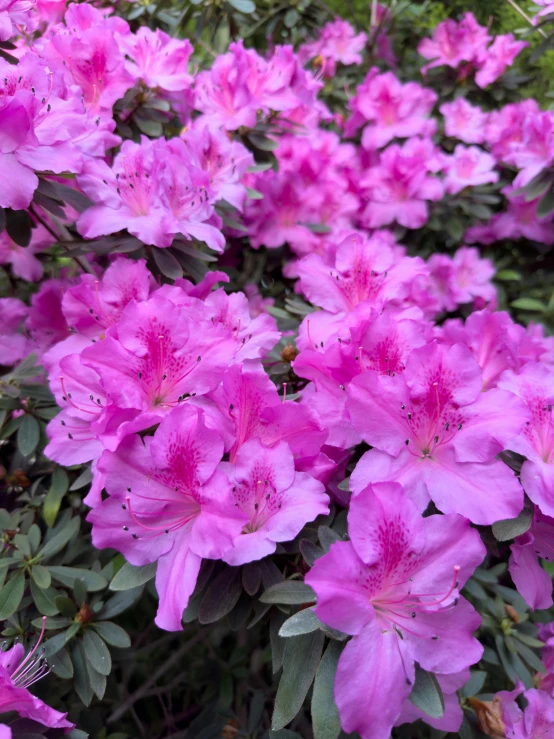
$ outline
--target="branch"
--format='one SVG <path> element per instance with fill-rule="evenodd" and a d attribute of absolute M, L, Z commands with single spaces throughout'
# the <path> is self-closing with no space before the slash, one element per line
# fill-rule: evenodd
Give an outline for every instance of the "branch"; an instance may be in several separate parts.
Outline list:
<path fill-rule="evenodd" d="M 542 29 L 535 26 L 531 17 L 526 14 L 517 4 L 514 0 L 507 0 L 508 3 L 536 30 L 537 30 L 544 39 L 548 38 L 548 36 Z"/>
<path fill-rule="evenodd" d="M 53 236 L 57 243 L 60 243 L 68 252 L 72 250 L 65 240 L 60 238 L 60 236 L 52 227 L 47 220 L 42 217 L 31 204 L 29 210 L 35 219 Z M 83 257 L 71 256 L 79 265 L 84 272 L 95 275 L 95 273 L 92 268 L 86 257 Z"/>
<path fill-rule="evenodd" d="M 201 629 L 168 658 L 164 664 L 130 696 L 108 717 L 107 723 L 113 723 L 123 716 L 134 704 L 148 693 L 152 686 L 186 654 L 198 643 L 204 639 L 205 635 L 205 630 Z"/>

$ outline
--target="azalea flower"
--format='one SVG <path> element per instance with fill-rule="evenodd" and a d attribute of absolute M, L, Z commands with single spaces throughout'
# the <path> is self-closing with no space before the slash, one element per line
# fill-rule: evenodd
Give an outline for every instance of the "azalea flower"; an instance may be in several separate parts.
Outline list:
<path fill-rule="evenodd" d="M 499 177 L 498 173 L 493 171 L 496 163 L 493 157 L 475 146 L 467 147 L 457 145 L 452 156 L 444 155 L 444 170 L 445 174 L 444 183 L 446 192 L 455 195 L 467 187 L 497 182 Z"/>
<path fill-rule="evenodd" d="M 234 505 L 230 482 L 224 473 L 216 469 L 223 454 L 223 440 L 217 432 L 207 428 L 202 411 L 190 406 L 184 406 L 177 409 L 161 422 L 153 437 L 128 436 L 114 452 L 105 451 L 98 466 L 109 497 L 94 508 L 87 518 L 92 524 L 93 544 L 99 548 L 117 548 L 132 565 L 143 565 L 157 560 L 156 587 L 160 597 L 155 623 L 161 628 L 173 631 L 182 629 L 181 617 L 195 586 L 202 558 L 220 559 L 231 547 L 234 540 L 248 521 L 247 515 Z"/>
<path fill-rule="evenodd" d="M 479 616 L 468 602 L 459 596 L 459 591 L 483 558 L 485 550 L 478 534 L 463 517 L 454 515 L 421 517 L 415 506 L 406 498 L 400 485 L 390 482 L 366 487 L 352 500 L 348 515 L 350 541 L 333 543 L 328 553 L 318 559 L 304 578 L 317 595 L 316 614 L 326 625 L 352 635 L 339 660 L 335 681 L 335 696 L 344 732 L 356 731 L 365 739 L 388 739 L 393 726 L 400 718 L 404 701 L 410 694 L 415 678 L 415 661 L 426 670 L 442 674 L 458 673 L 480 659 L 483 648 L 472 635 L 479 623 Z"/>
<path fill-rule="evenodd" d="M 552 580 L 550 574 L 541 567 L 537 557 L 552 561 L 554 557 L 554 519 L 544 515 L 536 508 L 533 523 L 529 530 L 515 539 L 511 546 L 511 556 L 509 562 L 509 572 L 519 592 L 532 610 L 549 608 L 553 605 L 552 592 Z"/>
<path fill-rule="evenodd" d="M 42 629 L 38 639 L 32 650 L 26 656 L 24 646 L 18 643 L 6 651 L 0 651 L 0 713 L 7 713 L 15 710 L 21 717 L 30 719 L 50 728 L 57 729 L 71 729 L 76 725 L 66 720 L 67 713 L 61 713 L 30 693 L 29 688 L 43 677 L 50 671 L 42 653 L 37 651 L 44 635 L 46 617 L 42 618 Z M 10 739 L 11 731 L 6 727 L 0 727 L 0 731 L 6 739 Z"/>
<path fill-rule="evenodd" d="M 404 372 L 393 377 L 368 371 L 353 380 L 348 389 L 347 409 L 354 427 L 373 448 L 363 456 L 353 473 L 351 488 L 355 494 L 366 486 L 369 481 L 397 481 L 405 486 L 407 495 L 423 512 L 431 498 L 444 513 L 460 513 L 475 523 L 486 524 L 517 516 L 523 505 L 523 491 L 511 470 L 495 457 L 523 427 L 529 416 L 523 402 L 510 391 L 493 389 L 481 394 L 483 381 L 480 366 L 465 346 L 431 343 L 410 352 Z"/>
<path fill-rule="evenodd" d="M 460 97 L 450 103 L 445 103 L 440 106 L 439 110 L 444 117 L 445 130 L 446 135 L 455 138 L 459 139 L 465 143 L 482 143 L 485 139 L 484 131 L 488 114 L 484 113 L 480 108 L 472 105 L 464 98 Z"/>

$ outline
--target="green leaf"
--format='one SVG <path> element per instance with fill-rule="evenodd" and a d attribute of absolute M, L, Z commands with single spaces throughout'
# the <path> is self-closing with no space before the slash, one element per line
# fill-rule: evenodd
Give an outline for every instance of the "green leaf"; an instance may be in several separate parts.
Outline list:
<path fill-rule="evenodd" d="M 544 312 L 547 310 L 547 306 L 541 301 L 531 298 L 527 298 L 523 297 L 516 300 L 511 303 L 511 307 L 513 307 L 522 310 L 538 312 Z"/>
<path fill-rule="evenodd" d="M 474 696 L 480 693 L 487 678 L 487 672 L 478 670 L 472 672 L 468 681 L 463 687 L 461 692 L 464 697 L 469 697 Z"/>
<path fill-rule="evenodd" d="M 252 14 L 256 9 L 256 4 L 250 0 L 227 0 L 232 7 L 238 11 L 247 14 Z"/>
<path fill-rule="evenodd" d="M 71 599 L 64 595 L 60 595 L 55 598 L 55 602 L 56 606 L 61 614 L 69 618 L 73 618 L 77 612 L 77 608 Z"/>
<path fill-rule="evenodd" d="M 59 652 L 59 651 L 65 647 L 66 643 L 66 636 L 65 631 L 64 633 L 60 633 L 52 637 L 44 643 L 45 657 L 48 659 Z"/>
<path fill-rule="evenodd" d="M 19 571 L 0 589 L 0 621 L 5 620 L 15 613 L 23 597 L 25 581 L 25 576 L 23 571 Z"/>
<path fill-rule="evenodd" d="M 515 640 L 513 640 L 517 652 L 523 659 L 534 671 L 543 673 L 543 674 L 547 672 L 545 665 L 542 661 L 529 647 L 522 643 Z"/>
<path fill-rule="evenodd" d="M 41 532 L 39 526 L 36 524 L 32 524 L 28 532 L 28 538 L 32 553 L 34 554 L 37 551 L 40 544 L 41 536 Z"/>
<path fill-rule="evenodd" d="M 20 246 L 27 247 L 31 240 L 33 223 L 28 213 L 24 210 L 15 211 L 8 209 L 6 211 L 6 230 L 11 239 Z"/>
<path fill-rule="evenodd" d="M 538 204 L 536 214 L 537 218 L 541 218 L 549 214 L 554 210 L 554 190 L 549 190 L 541 199 Z"/>
<path fill-rule="evenodd" d="M 533 520 L 533 512 L 532 508 L 525 507 L 516 518 L 498 521 L 492 525 L 492 531 L 495 537 L 499 541 L 507 541 L 523 534 L 530 528 Z"/>
<path fill-rule="evenodd" d="M 289 580 L 274 585 L 267 589 L 260 597 L 260 601 L 264 603 L 287 604 L 295 604 L 314 603 L 316 599 L 314 591 L 309 585 L 297 580 Z"/>
<path fill-rule="evenodd" d="M 92 482 L 92 473 L 90 467 L 86 467 L 83 471 L 71 485 L 69 489 L 70 491 L 74 491 L 79 490 L 86 486 Z"/>
<path fill-rule="evenodd" d="M 341 730 L 340 719 L 334 697 L 334 682 L 339 658 L 343 648 L 339 642 L 331 641 L 328 646 L 319 665 L 315 679 L 311 707 L 312 722 L 315 739 L 337 739 Z"/>
<path fill-rule="evenodd" d="M 23 534 L 15 534 L 13 541 L 18 550 L 24 557 L 29 558 L 31 555 L 31 547 L 27 536 Z"/>
<path fill-rule="evenodd" d="M 284 656 L 283 670 L 275 700 L 275 705 L 272 720 L 272 730 L 280 730 L 289 723 L 298 714 L 315 676 L 320 660 L 325 637 L 320 630 L 315 632 L 292 638 L 286 641 Z"/>
<path fill-rule="evenodd" d="M 326 553 L 318 546 L 309 540 L 307 539 L 302 539 L 299 545 L 300 551 L 304 559 L 309 566 L 312 567 L 316 560 Z"/>
<path fill-rule="evenodd" d="M 520 273 L 514 270 L 510 269 L 504 269 L 496 273 L 495 278 L 496 280 L 505 281 L 521 281 L 522 277 Z"/>
<path fill-rule="evenodd" d="M 131 590 L 119 592 L 107 601 L 102 610 L 100 611 L 99 618 L 103 620 L 108 620 L 120 614 L 136 603 L 140 598 L 144 589 L 143 584 Z"/>
<path fill-rule="evenodd" d="M 60 508 L 61 502 L 68 489 L 69 483 L 68 475 L 62 467 L 56 466 L 53 472 L 50 487 L 45 499 L 43 507 L 43 517 L 48 527 L 53 527 Z"/>
<path fill-rule="evenodd" d="M 152 252 L 155 263 L 161 273 L 166 277 L 173 280 L 183 276 L 183 270 L 177 259 L 166 249 L 162 248 L 153 248 Z"/>
<path fill-rule="evenodd" d="M 62 550 L 74 535 L 79 531 L 80 525 L 80 518 L 76 515 L 56 533 L 53 537 L 46 541 L 44 547 L 40 550 L 39 555 L 41 559 L 47 559 L 53 556 Z"/>
<path fill-rule="evenodd" d="M 86 661 L 84 649 L 81 643 L 77 643 L 74 647 L 71 653 L 72 662 L 74 667 L 74 683 L 75 689 L 79 697 L 85 706 L 89 706 L 93 697 L 93 691 L 89 676 L 89 672 L 86 667 Z"/>
<path fill-rule="evenodd" d="M 433 718 L 440 718 L 444 715 L 445 707 L 444 698 L 439 684 L 434 674 L 426 671 L 416 663 L 415 666 L 415 682 L 409 700 L 422 711 Z"/>
<path fill-rule="evenodd" d="M 198 619 L 200 623 L 205 624 L 212 623 L 222 618 L 226 615 L 233 609 L 240 597 L 242 590 L 241 572 L 239 568 L 226 567 L 212 582 L 208 588 L 201 602 L 198 615 Z"/>
<path fill-rule="evenodd" d="M 38 422 L 35 417 L 27 413 L 23 417 L 23 419 L 17 433 L 17 445 L 20 452 L 25 457 L 29 456 L 35 451 L 40 439 L 40 427 Z"/>
<path fill-rule="evenodd" d="M 293 731 L 286 729 L 280 729 L 282 730 L 275 731 L 269 730 L 269 739 L 302 739 L 302 737 L 297 733 Z"/>
<path fill-rule="evenodd" d="M 245 590 L 249 595 L 254 596 L 259 590 L 261 582 L 261 568 L 259 562 L 255 561 L 244 565 L 242 569 L 242 583 Z"/>
<path fill-rule="evenodd" d="M 332 544 L 342 539 L 337 533 L 327 526 L 319 526 L 318 531 L 318 536 L 321 546 L 326 553 L 328 552 Z"/>
<path fill-rule="evenodd" d="M 109 644 L 115 647 L 122 648 L 127 648 L 131 646 L 131 639 L 125 630 L 114 623 L 109 621 L 99 622 L 92 625 L 95 630 L 102 639 Z"/>
<path fill-rule="evenodd" d="M 516 630 L 512 632 L 514 637 L 523 643 L 530 647 L 538 649 L 542 649 L 545 643 L 538 639 L 532 637 L 526 634 Z"/>
<path fill-rule="evenodd" d="M 292 7 L 287 10 L 284 17 L 284 25 L 290 29 L 294 27 L 299 20 L 300 16 L 296 8 Z"/>
<path fill-rule="evenodd" d="M 49 570 L 45 567 L 41 565 L 34 565 L 31 570 L 31 577 L 40 589 L 46 589 L 50 587 L 51 583 L 51 576 Z"/>
<path fill-rule="evenodd" d="M 60 566 L 49 566 L 49 571 L 56 580 L 69 587 L 73 587 L 77 578 L 82 578 L 86 584 L 89 591 L 94 592 L 101 590 L 107 586 L 107 581 L 104 577 L 93 571 L 79 568 Z"/>
<path fill-rule="evenodd" d="M 123 591 L 132 589 L 144 584 L 155 577 L 157 566 L 157 562 L 138 567 L 130 564 L 126 562 L 117 573 L 110 584 L 110 590 L 115 591 Z"/>
<path fill-rule="evenodd" d="M 278 143 L 275 141 L 259 134 L 253 133 L 248 134 L 248 138 L 254 147 L 262 151 L 275 151 L 278 147 Z"/>
<path fill-rule="evenodd" d="M 320 628 L 321 622 L 311 608 L 299 611 L 286 620 L 279 630 L 279 636 L 284 637 L 291 637 L 312 632 Z"/>
<path fill-rule="evenodd" d="M 135 115 L 134 119 L 137 126 L 142 133 L 150 137 L 155 138 L 162 136 L 163 132 L 163 128 L 162 124 L 158 121 L 148 119 L 143 117 L 139 115 Z"/>
<path fill-rule="evenodd" d="M 49 661 L 55 674 L 62 679 L 71 679 L 74 675 L 74 670 L 68 650 L 66 648 L 62 648 L 55 654 L 54 658 Z"/>
<path fill-rule="evenodd" d="M 55 604 L 56 591 L 52 588 L 43 589 L 37 585 L 33 577 L 30 585 L 32 597 L 39 612 L 43 615 L 50 617 L 54 616 L 59 613 L 57 606 Z"/>
<path fill-rule="evenodd" d="M 83 645 L 87 659 L 89 660 L 93 668 L 101 675 L 106 676 L 110 674 L 112 664 L 110 652 L 102 638 L 96 632 L 91 630 L 87 630 L 84 635 L 83 640 Z"/>

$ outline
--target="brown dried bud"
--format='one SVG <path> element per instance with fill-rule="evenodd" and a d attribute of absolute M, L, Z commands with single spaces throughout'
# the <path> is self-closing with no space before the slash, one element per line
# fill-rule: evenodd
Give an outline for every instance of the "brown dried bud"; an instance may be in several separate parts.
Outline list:
<path fill-rule="evenodd" d="M 221 739 L 233 739 L 238 736 L 239 732 L 238 727 L 238 722 L 234 719 L 230 719 L 225 725 L 222 730 Z"/>
<path fill-rule="evenodd" d="M 519 623 L 519 616 L 516 610 L 510 605 L 505 603 L 504 607 L 507 614 L 514 623 Z"/>
<path fill-rule="evenodd" d="M 24 489 L 29 487 L 31 483 L 29 479 L 23 470 L 19 469 L 14 471 L 13 475 L 9 478 L 9 482 L 12 486 L 19 487 Z"/>
<path fill-rule="evenodd" d="M 94 613 L 91 607 L 87 603 L 83 603 L 77 615 L 76 620 L 84 624 L 88 623 L 92 621 L 94 617 Z"/>
<path fill-rule="evenodd" d="M 291 363 L 298 356 L 299 352 L 296 348 L 292 343 L 288 343 L 282 351 L 282 358 L 284 362 Z"/>
<path fill-rule="evenodd" d="M 476 698 L 470 697 L 468 700 L 470 705 L 475 712 L 479 729 L 494 739 L 506 739 L 506 728 L 502 716 L 502 704 L 500 699 L 496 697 L 491 701 L 481 701 Z"/>

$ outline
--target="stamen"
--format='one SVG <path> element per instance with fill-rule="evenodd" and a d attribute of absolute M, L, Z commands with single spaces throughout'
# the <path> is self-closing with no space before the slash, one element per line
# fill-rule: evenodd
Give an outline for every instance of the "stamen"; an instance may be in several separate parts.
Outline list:
<path fill-rule="evenodd" d="M 12 674 L 12 680 L 19 673 L 20 673 L 24 666 L 30 661 L 37 650 L 44 636 L 46 620 L 46 616 L 42 616 L 42 626 L 38 641 L 37 642 L 32 650 L 22 662 L 17 669 Z"/>

